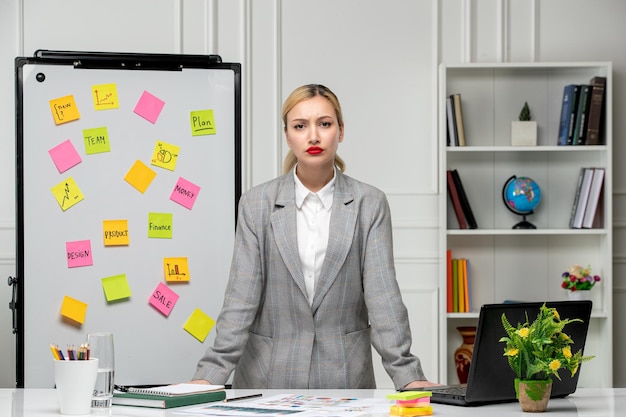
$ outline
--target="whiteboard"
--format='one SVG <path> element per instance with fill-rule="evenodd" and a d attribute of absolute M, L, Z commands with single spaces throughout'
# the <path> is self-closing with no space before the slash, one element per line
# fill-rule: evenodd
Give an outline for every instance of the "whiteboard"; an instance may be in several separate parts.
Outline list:
<path fill-rule="evenodd" d="M 190 380 L 197 362 L 213 339 L 213 330 L 203 339 L 210 322 L 188 331 L 185 325 L 197 309 L 215 321 L 221 308 L 233 249 L 237 201 L 241 193 L 240 138 L 240 64 L 222 63 L 220 57 L 83 53 L 16 59 L 17 146 L 17 256 L 18 262 L 17 387 L 54 387 L 51 343 L 64 348 L 84 342 L 88 333 L 96 330 L 114 333 L 116 384 L 161 384 Z M 107 220 L 126 221 L 129 241 L 120 245 L 105 245 L 104 234 Z M 90 241 L 91 265 L 77 266 L 69 263 L 67 242 Z M 192 112 L 213 110 L 214 135 L 192 135 Z M 68 208 L 63 208 L 53 188 L 67 184 L 70 177 L 84 198 Z M 166 260 L 187 258 L 187 282 L 166 282 Z M 66 96 L 72 96 L 80 118 L 58 124 L 52 112 Z M 148 234 L 150 213 L 167 214 L 171 235 L 157 238 Z M 51 150 L 69 140 L 81 161 L 68 169 L 63 165 L 66 155 L 51 157 Z M 182 178 L 197 187 L 194 200 L 187 203 L 171 196 Z M 95 99 L 94 88 L 113 85 L 119 107 L 107 109 L 101 96 Z M 137 160 L 155 174 L 151 181 L 126 179 Z M 107 129 L 109 150 L 95 153 L 89 143 L 103 126 Z M 68 296 L 85 308 L 82 320 L 61 313 Z M 175 164 L 153 165 L 154 155 L 177 155 Z M 154 100 L 137 107 L 145 91 L 162 102 L 160 112 L 154 110 Z M 159 282 L 178 296 L 154 297 Z M 149 302 L 153 297 L 157 303 L 170 303 L 163 313 Z M 107 142 L 107 136 L 95 136 Z"/>

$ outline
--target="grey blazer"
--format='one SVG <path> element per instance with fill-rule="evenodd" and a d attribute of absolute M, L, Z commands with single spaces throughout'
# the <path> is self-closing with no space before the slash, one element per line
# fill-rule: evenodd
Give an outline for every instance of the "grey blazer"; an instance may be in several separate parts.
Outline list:
<path fill-rule="evenodd" d="M 337 170 L 327 251 L 311 307 L 307 300 L 304 280 L 297 246 L 294 171 L 253 188 L 240 198 L 233 259 L 223 307 L 216 324 L 216 340 L 199 361 L 194 379 L 205 379 L 215 384 L 224 384 L 234 369 L 233 388 L 297 389 L 326 389 L 375 388 L 371 349 L 372 344 L 381 356 L 384 367 L 398 389 L 414 380 L 426 380 L 418 358 L 410 353 L 411 339 L 407 312 L 395 277 L 390 210 L 385 195 L 378 189 L 350 178 Z"/>

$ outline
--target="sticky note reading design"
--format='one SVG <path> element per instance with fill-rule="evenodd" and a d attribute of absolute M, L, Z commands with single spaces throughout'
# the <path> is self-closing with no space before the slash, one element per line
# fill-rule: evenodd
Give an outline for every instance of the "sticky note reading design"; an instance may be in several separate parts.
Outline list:
<path fill-rule="evenodd" d="M 176 167 L 177 159 L 180 150 L 179 146 L 174 145 L 159 141 L 157 141 L 154 149 L 151 164 L 159 167 L 174 171 Z"/>
<path fill-rule="evenodd" d="M 87 308 L 87 304 L 76 299 L 72 298 L 68 296 L 64 296 L 61 308 L 61 314 L 62 316 L 81 324 L 83 324 L 85 320 L 86 312 Z"/>
<path fill-rule="evenodd" d="M 190 277 L 187 257 L 174 257 L 170 258 L 164 258 L 164 264 L 163 262 L 165 278 L 167 282 L 186 282 L 190 281 Z"/>
<path fill-rule="evenodd" d="M 216 134 L 216 129 L 214 119 L 214 115 L 213 110 L 198 110 L 196 111 L 191 111 L 190 116 L 190 120 L 192 136 L 212 135 Z"/>
<path fill-rule="evenodd" d="M 171 312 L 176 303 L 179 298 L 179 296 L 166 285 L 160 282 L 157 287 L 150 297 L 149 304 L 156 308 L 160 312 L 167 317 Z"/>
<path fill-rule="evenodd" d="M 54 120 L 57 125 L 80 119 L 80 115 L 76 104 L 73 95 L 69 95 L 60 98 L 54 99 L 49 102 L 52 113 Z"/>
<path fill-rule="evenodd" d="M 103 277 L 101 281 L 107 302 L 130 298 L 132 294 L 125 274 L 120 274 L 118 275 L 112 276 L 104 278 Z"/>
<path fill-rule="evenodd" d="M 171 194 L 170 197 L 171 200 L 191 210 L 197 198 L 197 196 L 200 190 L 200 187 L 180 177 Z"/>
<path fill-rule="evenodd" d="M 125 176 L 124 179 L 126 181 L 136 189 L 143 194 L 147 189 L 153 180 L 156 176 L 156 172 L 149 167 L 141 161 L 137 160 L 130 169 Z"/>
<path fill-rule="evenodd" d="M 89 266 L 93 265 L 93 261 L 90 240 L 83 240 L 77 241 L 66 242 L 66 248 L 67 260 L 68 268 L 80 267 L 85 266 Z"/>
<path fill-rule="evenodd" d="M 83 135 L 86 154 L 90 155 L 99 153 L 110 152 L 110 143 L 108 135 L 107 127 L 99 127 L 95 128 L 87 129 L 83 130 Z"/>
<path fill-rule="evenodd" d="M 51 192 L 52 192 L 57 202 L 63 211 L 65 211 L 84 199 L 84 196 L 72 177 L 68 177 L 67 179 L 63 181 L 51 188 Z"/>
<path fill-rule="evenodd" d="M 116 85 L 114 82 L 109 84 L 101 84 L 92 86 L 92 92 L 94 107 L 94 111 L 103 110 L 114 109 L 119 108 L 119 103 Z"/>
<path fill-rule="evenodd" d="M 81 157 L 78 153 L 70 140 L 68 139 L 55 147 L 49 150 L 48 152 L 54 163 L 59 172 L 62 173 L 76 165 L 82 161 Z"/>
<path fill-rule="evenodd" d="M 141 96 L 134 109 L 134 113 L 135 113 L 147 120 L 153 124 L 155 124 L 165 104 L 165 102 L 148 92 L 144 91 Z"/>
<path fill-rule="evenodd" d="M 172 213 L 159 213 L 149 212 L 148 215 L 148 238 L 167 238 L 171 239 L 173 232 L 173 227 L 172 225 L 173 221 L 173 217 Z"/>
<path fill-rule="evenodd" d="M 129 244 L 128 220 L 103 220 L 103 226 L 104 246 L 121 246 Z"/>
<path fill-rule="evenodd" d="M 215 324 L 214 320 L 199 309 L 196 308 L 192 313 L 184 324 L 183 328 L 194 337 L 201 342 L 204 342 L 207 336 Z"/>

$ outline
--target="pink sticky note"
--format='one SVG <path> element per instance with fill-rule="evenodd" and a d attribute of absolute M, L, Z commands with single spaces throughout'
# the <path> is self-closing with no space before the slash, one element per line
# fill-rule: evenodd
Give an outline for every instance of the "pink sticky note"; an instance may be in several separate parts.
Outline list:
<path fill-rule="evenodd" d="M 144 91 L 136 105 L 134 109 L 134 112 L 154 124 L 155 124 L 159 116 L 161 111 L 165 104 L 165 102 L 153 95 L 146 91 Z"/>
<path fill-rule="evenodd" d="M 48 152 L 60 174 L 67 170 L 81 162 L 82 160 L 80 156 L 73 145 L 69 139 L 64 142 L 51 149 Z"/>
<path fill-rule="evenodd" d="M 170 199 L 175 202 L 191 210 L 197 198 L 197 196 L 200 190 L 200 187 L 180 177 L 171 194 Z"/>
<path fill-rule="evenodd" d="M 82 240 L 80 241 L 76 241 L 66 242 L 66 252 L 68 268 L 80 267 L 83 266 L 89 266 L 93 265 L 93 261 L 90 240 Z"/>
<path fill-rule="evenodd" d="M 167 317 L 171 312 L 177 301 L 179 296 L 166 285 L 160 282 L 150 297 L 149 303 L 160 312 Z"/>

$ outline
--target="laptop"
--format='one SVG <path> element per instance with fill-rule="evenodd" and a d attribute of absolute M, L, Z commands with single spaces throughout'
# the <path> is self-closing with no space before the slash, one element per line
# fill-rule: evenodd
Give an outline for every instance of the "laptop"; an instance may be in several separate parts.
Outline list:
<path fill-rule="evenodd" d="M 463 406 L 473 406 L 516 401 L 514 385 L 515 374 L 508 364 L 507 358 L 503 356 L 505 344 L 498 340 L 506 335 L 502 325 L 501 317 L 503 312 L 513 326 L 526 321 L 526 312 L 530 321 L 535 319 L 543 302 L 519 303 L 488 304 L 481 307 L 467 384 L 459 385 L 429 387 L 424 389 L 432 392 L 431 402 L 434 403 Z M 546 302 L 546 306 L 556 308 L 562 318 L 579 318 L 584 321 L 567 324 L 563 330 L 573 339 L 572 351 L 576 352 L 584 347 L 591 315 L 592 301 L 564 301 Z M 560 370 L 561 381 L 553 377 L 552 398 L 561 398 L 575 392 L 583 364 L 576 373 L 572 378 L 567 370 Z"/>

